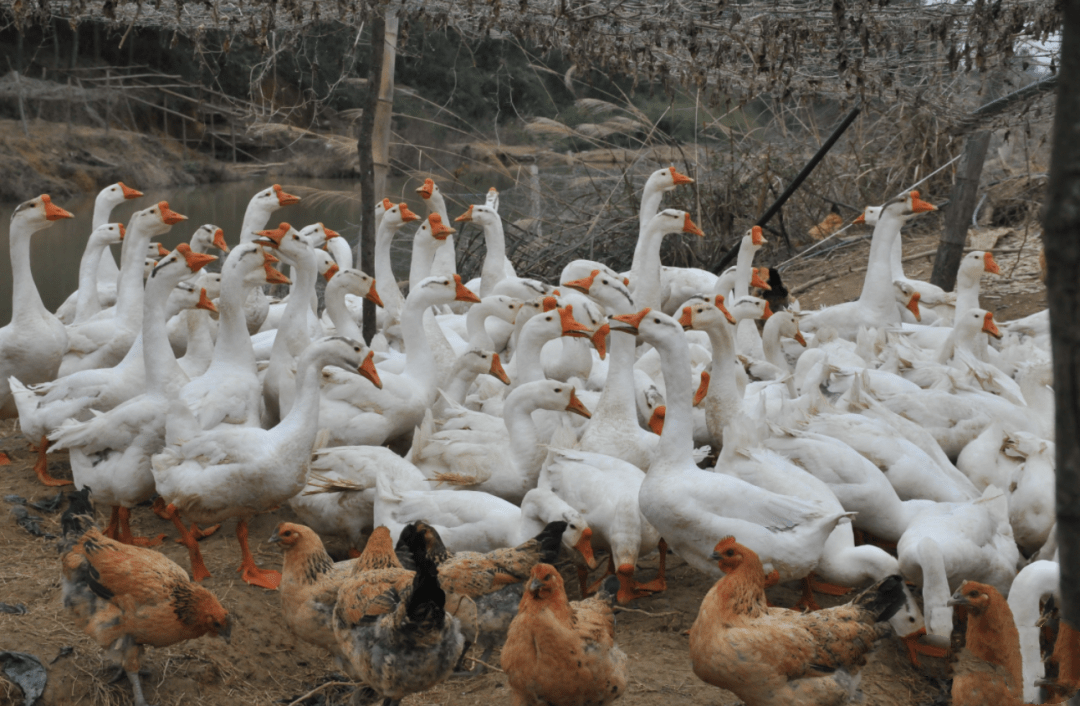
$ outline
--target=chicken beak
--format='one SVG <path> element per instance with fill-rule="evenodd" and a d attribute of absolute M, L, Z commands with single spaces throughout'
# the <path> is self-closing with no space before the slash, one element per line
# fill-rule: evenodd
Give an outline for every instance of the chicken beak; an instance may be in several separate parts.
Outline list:
<path fill-rule="evenodd" d="M 719 562 L 722 557 L 721 552 L 714 550 L 709 557 L 710 560 Z"/>
<path fill-rule="evenodd" d="M 664 425 L 666 416 L 666 406 L 660 405 L 655 408 L 648 422 L 648 425 L 651 431 L 657 435 L 662 435 Z"/>
<path fill-rule="evenodd" d="M 638 335 L 641 322 L 649 312 L 651 308 L 646 308 L 635 314 L 618 315 L 610 317 L 609 321 L 617 322 L 617 324 L 612 326 L 611 330 L 624 332 Z"/>
<path fill-rule="evenodd" d="M 158 205 L 160 209 L 160 216 L 163 223 L 171 226 L 188 219 L 187 217 L 171 210 L 167 202 L 162 200 Z"/>
<path fill-rule="evenodd" d="M 206 310 L 214 313 L 218 313 L 218 310 L 213 301 L 208 298 L 206 288 L 201 288 L 199 301 L 196 305 L 196 308 Z"/>
<path fill-rule="evenodd" d="M 984 255 L 984 270 L 996 275 L 1000 275 L 1001 271 L 999 266 L 994 259 L 991 252 L 986 252 Z"/>
<path fill-rule="evenodd" d="M 373 360 L 374 352 L 369 350 L 369 352 L 358 369 L 358 373 L 369 380 L 378 389 L 382 389 L 383 385 L 379 376 Z"/>
<path fill-rule="evenodd" d="M 564 411 L 566 411 L 578 414 L 586 418 L 586 419 L 591 418 L 591 414 L 581 401 L 576 396 L 574 388 L 571 388 L 570 400 Z"/>
<path fill-rule="evenodd" d="M 477 295 L 462 284 L 460 275 L 456 274 L 453 276 L 456 287 L 456 292 L 455 301 L 458 301 L 472 303 L 480 303 L 480 299 Z"/>
<path fill-rule="evenodd" d="M 797 331 L 793 338 L 802 346 L 804 347 L 808 346 L 802 334 L 801 331 Z"/>
<path fill-rule="evenodd" d="M 704 237 L 704 233 L 691 219 L 688 213 L 684 217 L 684 224 L 682 230 L 683 232 L 696 235 L 700 237 Z"/>
<path fill-rule="evenodd" d="M 324 274 L 325 279 L 329 282 L 339 270 L 339 266 L 335 263 L 330 266 Z"/>
<path fill-rule="evenodd" d="M 267 543 L 279 543 L 282 539 L 276 530 L 275 532 L 267 541 Z"/>
<path fill-rule="evenodd" d="M 528 589 L 531 593 L 536 593 L 540 591 L 543 587 L 543 582 L 537 579 L 533 578 L 529 580 Z"/>
<path fill-rule="evenodd" d="M 1002 335 L 994 321 L 992 313 L 988 312 L 987 313 L 984 318 L 984 323 L 982 331 L 992 336 L 997 339 L 1001 339 Z"/>
<path fill-rule="evenodd" d="M 383 303 L 376 289 L 376 283 L 374 279 L 372 280 L 370 288 L 363 298 L 373 302 L 376 306 L 383 307 Z"/>
<path fill-rule="evenodd" d="M 572 547 L 581 554 L 587 565 L 590 569 L 595 568 L 597 564 L 591 544 L 591 537 L 593 533 L 590 527 L 582 530 L 581 539 Z"/>
<path fill-rule="evenodd" d="M 755 247 L 759 247 L 767 243 L 767 241 L 763 236 L 763 232 L 761 226 L 756 225 L 751 228 L 752 243 Z"/>
<path fill-rule="evenodd" d="M 671 166 L 669 169 L 672 176 L 673 184 L 677 186 L 685 184 L 690 184 L 694 183 L 694 179 L 677 171 L 675 167 Z"/>
<path fill-rule="evenodd" d="M 563 283 L 563 286 L 573 289 L 582 293 L 588 295 L 595 278 L 599 274 L 599 270 L 593 270 L 588 277 Z"/>
<path fill-rule="evenodd" d="M 556 308 L 560 316 L 562 331 L 560 335 L 574 337 L 588 337 L 591 332 L 589 328 L 574 319 L 572 311 L 574 305 L 569 305 L 564 308 Z"/>
<path fill-rule="evenodd" d="M 604 360 L 606 356 L 606 339 L 610 331 L 610 325 L 607 322 L 597 329 L 591 338 L 593 344 L 598 353 L 601 360 Z"/>
<path fill-rule="evenodd" d="M 698 406 L 707 396 L 711 379 L 710 374 L 706 371 L 702 371 L 701 378 L 698 390 L 695 393 L 693 400 L 693 406 Z"/>
<path fill-rule="evenodd" d="M 511 382 L 502 365 L 498 354 L 494 353 L 492 357 L 492 362 L 489 370 L 489 374 L 495 377 L 505 385 L 509 385 Z"/>
<path fill-rule="evenodd" d="M 954 594 L 946 603 L 947 607 L 962 606 L 969 606 L 970 602 L 966 596 Z"/>
<path fill-rule="evenodd" d="M 910 191 L 911 205 L 911 210 L 915 214 L 938 210 L 937 207 L 920 199 L 919 191 Z"/>
<path fill-rule="evenodd" d="M 127 200 L 137 198 L 143 196 L 142 192 L 127 186 L 122 182 L 117 182 L 121 189 L 124 199 Z"/>
<path fill-rule="evenodd" d="M 473 220 L 473 207 L 474 206 L 470 205 L 467 211 L 463 214 L 455 219 L 455 222 L 464 222 Z"/>
<path fill-rule="evenodd" d="M 692 306 L 687 306 L 683 308 L 682 314 L 678 320 L 678 323 L 682 326 L 684 330 L 689 330 L 693 328 Z"/>
<path fill-rule="evenodd" d="M 921 298 L 921 294 L 919 292 L 915 292 L 909 300 L 906 307 L 915 317 L 917 321 L 921 322 L 921 314 L 919 306 L 919 302 Z"/>
<path fill-rule="evenodd" d="M 295 204 L 301 201 L 300 197 L 284 192 L 281 186 L 277 184 L 273 184 L 273 189 L 276 193 L 279 206 L 282 207 Z"/>
<path fill-rule="evenodd" d="M 226 622 L 224 626 L 217 631 L 217 636 L 223 639 L 227 644 L 231 644 L 231 637 L 232 623 L 231 619 Z"/>
<path fill-rule="evenodd" d="M 213 241 L 213 246 L 227 254 L 229 251 L 229 247 L 225 241 L 223 228 L 216 228 Z"/>

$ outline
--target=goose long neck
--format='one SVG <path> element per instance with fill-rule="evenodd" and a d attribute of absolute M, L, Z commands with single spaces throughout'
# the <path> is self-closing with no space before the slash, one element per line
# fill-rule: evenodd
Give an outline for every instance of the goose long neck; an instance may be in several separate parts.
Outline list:
<path fill-rule="evenodd" d="M 762 340 L 763 352 L 767 361 L 787 374 L 791 372 L 780 345 L 782 321 L 779 317 L 773 315 L 765 324 Z"/>
<path fill-rule="evenodd" d="M 736 362 L 734 328 L 727 323 L 718 321 L 705 329 L 712 348 L 712 357 L 708 397 L 719 400 L 723 403 L 718 407 L 723 410 L 740 410 L 743 401 L 738 389 L 735 371 Z M 733 420 L 726 419 L 722 421 L 725 425 Z M 672 414 L 669 402 L 668 415 Z M 667 428 L 667 420 L 665 419 L 665 432 Z"/>
<path fill-rule="evenodd" d="M 890 270 L 892 280 L 907 280 L 903 267 L 902 239 L 898 236 L 892 243 L 890 251 Z"/>
<path fill-rule="evenodd" d="M 219 301 L 219 324 L 212 365 L 246 364 L 255 366 L 255 357 L 247 327 L 246 317 L 243 310 L 243 304 L 250 287 L 244 284 L 244 273 L 237 268 L 232 268 L 222 279 Z"/>
<path fill-rule="evenodd" d="M 607 377 L 592 420 L 616 417 L 631 420 L 637 425 L 634 374 L 633 368 L 636 357 L 636 340 L 634 336 L 625 332 L 613 331 L 611 335 L 611 343 L 610 358 Z"/>
<path fill-rule="evenodd" d="M 311 306 L 311 301 L 315 296 L 316 267 L 313 253 L 308 249 L 297 257 L 293 268 L 296 273 L 293 290 L 289 298 L 272 348 L 271 361 L 297 356 L 311 343 L 307 326 L 307 312 Z"/>
<path fill-rule="evenodd" d="M 409 276 L 409 283 L 410 289 L 416 288 L 419 282 L 431 275 L 432 263 L 436 252 L 442 243 L 438 240 L 431 237 L 421 229 L 416 234 L 413 240 Z"/>
<path fill-rule="evenodd" d="M 664 234 L 655 228 L 646 230 L 639 240 L 642 251 L 638 269 L 633 271 L 631 275 L 631 280 L 634 285 L 634 304 L 639 310 L 646 307 L 659 310 L 661 303 L 661 274 L 660 251 Z"/>
<path fill-rule="evenodd" d="M 40 317 L 48 314 L 34 281 L 31 269 L 31 237 L 36 232 L 21 224 L 12 226 L 9 238 L 9 248 L 12 271 L 12 289 L 13 293 L 12 322 L 16 322 L 23 317 Z"/>
<path fill-rule="evenodd" d="M 497 284 L 506 278 L 505 265 L 505 239 L 501 218 L 496 217 L 495 223 L 484 226 L 486 253 L 482 268 L 480 290 L 479 294 L 481 298 L 490 295 Z"/>
<path fill-rule="evenodd" d="M 632 272 L 637 272 L 641 265 L 641 259 L 644 255 L 644 244 L 646 240 L 645 235 L 648 224 L 657 214 L 661 205 L 664 192 L 647 183 L 639 207 L 639 235 L 635 247 L 631 268 Z"/>
<path fill-rule="evenodd" d="M 349 312 L 345 302 L 346 291 L 343 286 L 335 286 L 334 283 L 337 277 L 341 276 L 340 272 L 327 286 L 325 297 L 325 305 L 327 314 L 335 326 L 337 335 L 351 338 L 358 341 L 363 340 L 361 330 Z"/>
<path fill-rule="evenodd" d="M 452 371 L 450 380 L 443 392 L 446 398 L 457 404 L 464 404 L 468 391 L 479 374 L 462 363 L 460 358 Z"/>
<path fill-rule="evenodd" d="M 426 389 L 433 387 L 436 379 L 436 368 L 434 355 L 423 325 L 423 314 L 432 304 L 421 297 L 414 297 L 407 301 L 401 318 L 401 331 L 406 353 L 406 362 L 403 374 L 416 381 Z"/>
<path fill-rule="evenodd" d="M 251 242 L 257 238 L 256 232 L 265 229 L 272 213 L 256 203 L 250 202 L 247 206 L 241 228 L 240 239 L 241 243 Z"/>
<path fill-rule="evenodd" d="M 549 338 L 545 336 L 543 331 L 533 327 L 527 327 L 522 330 L 514 355 L 513 362 L 515 369 L 514 373 L 511 377 L 511 390 L 516 389 L 523 384 L 543 379 L 544 375 L 541 363 L 541 349 Z"/>
<path fill-rule="evenodd" d="M 494 350 L 494 344 L 486 329 L 485 323 L 488 316 L 492 315 L 491 309 L 482 302 L 471 307 L 466 315 L 466 325 L 468 341 L 470 348 L 479 348 L 483 350 Z"/>
<path fill-rule="evenodd" d="M 97 276 L 98 281 L 109 281 L 116 282 L 120 272 L 112 253 L 111 249 L 106 246 L 99 254 Z M 91 228 L 95 230 L 108 222 L 112 211 L 116 205 L 105 193 L 100 193 L 96 199 Z M 80 287 L 81 285 L 81 266 L 80 268 Z"/>
<path fill-rule="evenodd" d="M 506 400 L 503 411 L 504 423 L 509 434 L 513 457 L 520 463 L 533 456 L 539 443 L 539 437 L 536 424 L 531 414 L 537 407 L 536 402 L 527 395 L 510 395 Z"/>
<path fill-rule="evenodd" d="M 76 303 L 76 312 L 74 323 L 80 323 L 97 313 L 100 309 L 97 288 L 100 266 L 103 261 L 102 254 L 107 247 L 105 241 L 92 235 L 87 244 L 80 262 L 78 292 Z"/>
<path fill-rule="evenodd" d="M 308 457 L 318 429 L 320 388 L 319 383 L 322 369 L 325 363 L 325 354 L 321 355 L 309 347 L 298 363 L 296 378 L 297 394 L 290 410 L 273 429 L 273 437 L 277 445 L 302 450 L 304 459 Z M 306 463 L 300 463 L 301 473 L 306 476 Z"/>
<path fill-rule="evenodd" d="M 115 320 L 129 323 L 134 326 L 138 321 L 143 309 L 144 298 L 143 277 L 146 249 L 153 234 L 149 229 L 142 225 L 142 221 L 138 221 L 127 231 L 122 248 L 121 257 L 122 264 L 117 289 L 117 298 Z"/>
<path fill-rule="evenodd" d="M 375 249 L 375 275 L 377 292 L 384 303 L 384 307 L 391 320 L 396 320 L 403 316 L 405 301 L 398 286 L 391 262 L 391 247 L 396 228 L 384 217 L 380 223 L 377 231 Z"/>
<path fill-rule="evenodd" d="M 736 264 L 736 277 L 734 285 L 734 293 L 736 298 L 744 297 L 749 295 L 749 286 L 752 276 L 752 262 L 758 248 L 753 245 L 752 236 L 744 236 L 740 246 Z"/>
<path fill-rule="evenodd" d="M 664 339 L 656 343 L 661 358 L 663 375 L 665 381 L 667 409 L 663 431 L 657 449 L 655 458 L 693 464 L 693 446 L 692 389 L 689 347 L 684 335 Z"/>
<path fill-rule="evenodd" d="M 185 313 L 188 334 L 187 341 L 187 348 L 184 357 L 190 360 L 206 359 L 212 355 L 214 343 L 210 333 L 209 321 L 210 313 L 202 310 L 192 310 Z"/>
<path fill-rule="evenodd" d="M 965 273 L 961 272 L 957 277 L 956 292 L 956 298 L 954 310 L 954 317 L 959 315 L 973 308 L 980 308 L 979 301 L 981 282 L 981 271 L 973 277 Z"/>
<path fill-rule="evenodd" d="M 169 295 L 182 276 L 159 272 L 151 277 L 146 289 L 146 299 L 143 315 L 142 327 L 144 366 L 148 393 L 165 393 L 169 382 L 183 376 L 168 337 L 166 315 L 166 306 Z"/>
<path fill-rule="evenodd" d="M 886 316 L 885 321 L 892 321 L 898 318 L 898 314 L 893 293 L 890 257 L 894 242 L 899 236 L 902 220 L 893 216 L 887 211 L 883 211 L 873 233 L 868 260 L 868 267 L 859 300 L 862 304 L 872 307 Z"/>

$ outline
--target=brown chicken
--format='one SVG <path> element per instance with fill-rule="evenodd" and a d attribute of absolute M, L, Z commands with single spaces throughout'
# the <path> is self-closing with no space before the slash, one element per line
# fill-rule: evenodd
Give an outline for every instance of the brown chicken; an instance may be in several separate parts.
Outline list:
<path fill-rule="evenodd" d="M 61 519 L 64 532 L 62 552 L 63 603 L 73 615 L 77 624 L 112 657 L 118 659 L 132 686 L 135 706 L 146 706 L 139 676 L 139 659 L 143 645 L 165 647 L 208 634 L 229 640 L 231 624 L 230 616 L 210 591 L 192 582 L 182 568 L 157 551 L 125 544 L 105 537 L 93 523 L 93 510 L 85 490 L 69 494 L 70 506 Z"/>
<path fill-rule="evenodd" d="M 411 561 L 407 547 L 420 536 L 427 556 L 439 566 L 440 585 L 447 594 L 446 611 L 461 621 L 461 628 L 466 640 L 466 651 L 474 642 L 483 650 L 475 671 L 480 672 L 494 650 L 501 642 L 516 613 L 522 594 L 524 582 L 538 563 L 554 563 L 558 555 L 562 536 L 568 524 L 561 521 L 549 523 L 540 534 L 516 547 L 498 549 L 488 553 L 464 552 L 453 554 L 447 550 L 435 529 L 423 521 L 417 521 L 403 528 L 397 545 L 398 557 L 403 563 Z"/>
<path fill-rule="evenodd" d="M 437 566 L 427 555 L 423 537 L 416 534 L 407 546 L 415 572 L 399 567 L 366 569 L 365 559 L 385 565 L 396 561 L 388 541 L 369 542 L 364 553 L 354 564 L 354 570 L 341 586 L 333 612 L 332 626 L 346 672 L 366 685 L 354 698 L 354 704 L 364 704 L 383 697 L 383 706 L 395 706 L 406 695 L 428 689 L 447 678 L 460 658 L 464 645 L 458 622 L 445 612 L 446 594 L 440 586 Z"/>
<path fill-rule="evenodd" d="M 1080 691 L 1080 631 L 1068 625 L 1064 620 L 1059 620 L 1058 631 L 1053 650 L 1048 662 L 1057 668 L 1056 676 L 1050 679 L 1040 680 L 1039 684 L 1047 688 L 1048 697 L 1045 703 L 1060 703 L 1066 701 Z"/>
<path fill-rule="evenodd" d="M 947 603 L 951 606 L 964 606 L 967 611 L 966 644 L 958 655 L 954 668 L 952 696 L 954 706 L 972 706 L 990 704 L 997 706 L 1019 706 L 1023 703 L 1022 664 L 1019 634 L 1007 602 L 994 587 L 972 581 L 965 581 Z"/>
<path fill-rule="evenodd" d="M 516 616 L 511 623 L 501 657 L 501 666 L 506 673 L 512 690 L 514 706 L 602 706 L 615 700 L 624 692 L 627 681 L 626 655 L 614 644 L 615 619 L 612 606 L 620 585 L 616 576 L 606 578 L 599 592 L 590 598 L 572 603 L 568 601 L 561 576 L 550 564 L 539 564 L 533 568 Z"/>
<path fill-rule="evenodd" d="M 852 701 L 858 681 L 851 668 L 861 665 L 876 641 L 892 633 L 886 621 L 905 603 L 902 578 L 898 575 L 888 577 L 861 592 L 849 604 L 805 614 L 792 610 L 767 606 L 765 592 L 766 577 L 759 556 L 727 536 L 716 545 L 713 556 L 725 574 L 706 595 L 690 633 L 690 651 L 695 674 L 705 682 L 732 691 L 749 706 L 837 706 Z"/>

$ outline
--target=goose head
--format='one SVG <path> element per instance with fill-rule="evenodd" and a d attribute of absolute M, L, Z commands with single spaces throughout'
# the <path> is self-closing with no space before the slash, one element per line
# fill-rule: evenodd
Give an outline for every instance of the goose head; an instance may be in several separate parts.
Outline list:
<path fill-rule="evenodd" d="M 224 230 L 215 225 L 211 224 L 204 224 L 197 229 L 190 240 L 191 247 L 195 250 L 201 252 L 205 252 L 212 247 L 217 249 L 225 253 L 229 253 L 229 248 L 224 238 Z"/>
<path fill-rule="evenodd" d="M 912 285 L 907 282 L 900 280 L 895 280 L 893 284 L 895 300 L 902 306 L 907 309 L 913 314 L 917 321 L 921 321 L 921 312 L 919 306 L 921 295 Z"/>
<path fill-rule="evenodd" d="M 117 182 L 102 189 L 96 197 L 95 204 L 111 209 L 125 201 L 143 196 L 142 192 L 128 186 L 121 182 Z"/>
<path fill-rule="evenodd" d="M 274 263 L 279 262 L 275 257 L 264 251 L 261 246 L 253 242 L 240 244 L 232 250 L 223 267 L 224 278 L 240 277 L 245 288 L 267 284 L 288 284 L 289 280 L 281 272 L 274 268 Z"/>
<path fill-rule="evenodd" d="M 864 224 L 872 226 L 876 225 L 883 207 L 881 206 L 867 206 L 864 210 L 851 224 Z"/>
<path fill-rule="evenodd" d="M 580 292 L 601 305 L 609 313 L 627 313 L 633 310 L 633 301 L 631 295 L 622 278 L 612 272 L 607 272 L 601 269 L 592 269 L 587 277 L 571 280 L 564 279 L 561 286 L 573 290 Z M 567 273 L 564 268 L 564 278 Z"/>
<path fill-rule="evenodd" d="M 530 409 L 542 409 L 554 411 L 563 411 L 580 415 L 587 418 L 591 418 L 591 413 L 577 397 L 575 387 L 563 382 L 552 380 L 541 380 L 523 384 L 511 393 L 507 399 L 507 404 L 520 403 L 523 399 L 529 401 Z M 515 402 L 510 402 L 513 397 Z"/>
<path fill-rule="evenodd" d="M 53 204 L 49 195 L 45 194 L 22 203 L 14 209 L 11 218 L 11 226 L 13 231 L 18 225 L 35 232 L 51 226 L 55 221 L 74 217 L 71 213 Z"/>
<path fill-rule="evenodd" d="M 657 213 L 649 222 L 646 227 L 646 232 L 652 235 L 664 235 L 681 232 L 688 233 L 703 237 L 705 233 L 691 221 L 689 213 L 675 209 L 664 209 Z"/>
<path fill-rule="evenodd" d="M 346 268 L 339 271 L 330 281 L 329 287 L 342 287 L 346 293 L 361 297 L 370 300 L 378 306 L 383 306 L 376 289 L 374 278 L 355 268 Z"/>
<path fill-rule="evenodd" d="M 126 229 L 122 223 L 106 223 L 94 229 L 90 237 L 96 242 L 106 245 L 111 245 L 121 243 L 126 233 Z"/>
<path fill-rule="evenodd" d="M 741 247 L 747 247 L 754 253 L 769 242 L 764 238 L 761 226 L 755 225 L 748 229 L 742 239 Z"/>
<path fill-rule="evenodd" d="M 350 338 L 342 336 L 334 336 L 320 339 L 314 342 L 301 354 L 316 361 L 322 366 L 336 366 L 348 370 L 354 370 L 373 383 L 379 389 L 383 386 L 373 363 L 374 353 L 363 344 Z"/>
<path fill-rule="evenodd" d="M 170 294 L 169 301 L 170 307 L 175 307 L 180 310 L 199 309 L 217 313 L 217 308 L 212 299 L 205 288 L 199 286 L 198 280 L 182 281 L 178 283 Z"/>
<path fill-rule="evenodd" d="M 499 206 L 499 191 L 494 187 L 490 187 L 488 193 L 486 194 L 485 205 L 487 206 L 497 213 Z"/>
<path fill-rule="evenodd" d="M 426 178 L 422 186 L 421 186 L 416 189 L 416 193 L 422 197 L 425 201 L 429 200 L 435 194 L 440 193 L 440 190 L 432 179 Z"/>
<path fill-rule="evenodd" d="M 459 356 L 458 363 L 466 370 L 477 375 L 482 374 L 489 374 L 496 378 L 506 385 L 510 385 L 510 380 L 503 367 L 499 355 L 494 352 L 473 348 Z"/>
<path fill-rule="evenodd" d="M 980 333 L 985 333 L 998 339 L 1003 337 L 995 322 L 992 313 L 981 309 L 971 309 L 957 316 L 954 322 L 954 330 L 965 338 L 973 339 Z"/>
<path fill-rule="evenodd" d="M 966 254 L 962 259 L 958 271 L 958 277 L 963 277 L 977 281 L 984 272 L 1000 275 L 1001 271 L 999 265 L 994 259 L 992 253 L 987 251 L 974 251 Z"/>
<path fill-rule="evenodd" d="M 166 248 L 159 242 L 151 242 L 147 244 L 146 256 L 147 258 L 156 259 L 164 257 L 170 253 L 170 250 Z"/>
<path fill-rule="evenodd" d="M 651 174 L 646 182 L 645 187 L 645 191 L 656 191 L 667 192 L 672 190 L 677 186 L 684 184 L 690 184 L 694 183 L 694 179 L 678 172 L 674 166 L 657 170 Z"/>
<path fill-rule="evenodd" d="M 329 240 L 341 236 L 338 232 L 326 226 L 321 222 L 306 226 L 299 231 L 300 235 L 306 239 L 312 248 L 323 248 Z"/>
<path fill-rule="evenodd" d="M 408 207 L 406 203 L 392 204 L 389 199 L 383 199 L 383 214 L 380 223 L 387 224 L 395 230 L 408 222 L 419 220 L 420 217 L 411 211 Z"/>
<path fill-rule="evenodd" d="M 494 316 L 510 324 L 514 324 L 518 314 L 524 304 L 521 300 L 506 295 L 498 294 L 493 294 L 483 298 L 480 305 L 486 314 Z"/>
<path fill-rule="evenodd" d="M 416 288 L 410 291 L 406 301 L 406 306 L 418 306 L 425 308 L 435 305 L 448 304 L 455 301 L 470 303 L 477 303 L 481 301 L 478 296 L 462 284 L 460 276 L 456 274 L 451 278 L 440 276 L 432 276 L 421 281 Z"/>
<path fill-rule="evenodd" d="M 724 306 L 722 297 L 718 294 L 716 303 L 704 301 L 699 301 L 683 307 L 678 322 L 684 329 L 693 329 L 702 330 L 728 324 L 734 324 L 735 320 Z"/>
<path fill-rule="evenodd" d="M 164 275 L 173 276 L 175 271 L 177 278 L 186 279 L 196 274 L 206 265 L 218 259 L 216 256 L 196 252 L 186 243 L 181 243 L 170 253 L 159 260 L 150 275 L 150 279 Z"/>
<path fill-rule="evenodd" d="M 919 191 L 911 191 L 890 201 L 883 206 L 878 219 L 878 223 L 887 218 L 898 219 L 905 222 L 923 213 L 938 210 L 935 206 L 921 199 Z"/>
<path fill-rule="evenodd" d="M 329 253 L 321 249 L 315 249 L 313 252 L 316 264 L 316 268 L 319 275 L 324 277 L 327 282 L 331 281 L 334 276 L 338 273 L 340 269 L 336 261 Z"/>
<path fill-rule="evenodd" d="M 773 314 L 766 300 L 756 297 L 739 297 L 732 305 L 731 303 L 729 310 L 735 321 L 740 321 L 748 319 L 766 319 Z"/>
<path fill-rule="evenodd" d="M 655 347 L 660 348 L 670 341 L 684 336 L 682 326 L 673 318 L 660 311 L 646 308 L 634 314 L 618 315 L 610 318 L 611 331 L 623 331 L 638 336 Z"/>
<path fill-rule="evenodd" d="M 437 241 L 445 241 L 448 236 L 456 232 L 455 229 L 450 227 L 442 222 L 442 217 L 437 213 L 431 213 L 422 223 L 414 238 L 420 238 L 433 239 Z"/>
<path fill-rule="evenodd" d="M 301 199 L 284 191 L 282 187 L 278 184 L 274 185 L 255 194 L 249 202 L 248 209 L 262 212 L 268 216 L 280 208 L 298 203 Z"/>
<path fill-rule="evenodd" d="M 282 222 L 276 229 L 259 231 L 258 236 L 254 243 L 274 249 L 276 255 L 281 257 L 288 263 L 295 266 L 304 258 L 313 258 L 313 250 L 307 239 L 286 222 Z"/>
<path fill-rule="evenodd" d="M 628 284 L 627 279 L 604 264 L 596 261 L 581 259 L 570 261 L 565 267 L 560 274 L 559 281 L 563 283 L 586 278 L 590 276 L 592 271 L 596 270 L 605 275 L 616 279 L 622 282 L 624 286 Z"/>
<path fill-rule="evenodd" d="M 221 276 L 221 272 L 209 272 L 204 269 L 199 273 L 199 277 L 194 281 L 197 286 L 207 291 L 207 296 L 211 299 L 216 299 L 220 296 Z"/>
<path fill-rule="evenodd" d="M 497 211 L 489 205 L 471 205 L 465 213 L 455 219 L 456 222 L 472 222 L 481 226 L 492 226 L 500 224 L 501 220 Z"/>
<path fill-rule="evenodd" d="M 158 204 L 134 213 L 131 218 L 128 228 L 129 231 L 139 230 L 142 236 L 149 238 L 167 233 L 173 226 L 187 219 L 187 217 L 172 211 L 166 201 L 160 201 Z"/>

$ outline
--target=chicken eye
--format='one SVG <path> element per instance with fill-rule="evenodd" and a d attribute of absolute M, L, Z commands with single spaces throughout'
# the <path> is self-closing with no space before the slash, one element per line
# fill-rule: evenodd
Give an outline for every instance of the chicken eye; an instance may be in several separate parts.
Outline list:
<path fill-rule="evenodd" d="M 730 557 L 734 556 L 735 553 L 733 549 L 730 549 L 725 552 L 725 555 Z"/>

